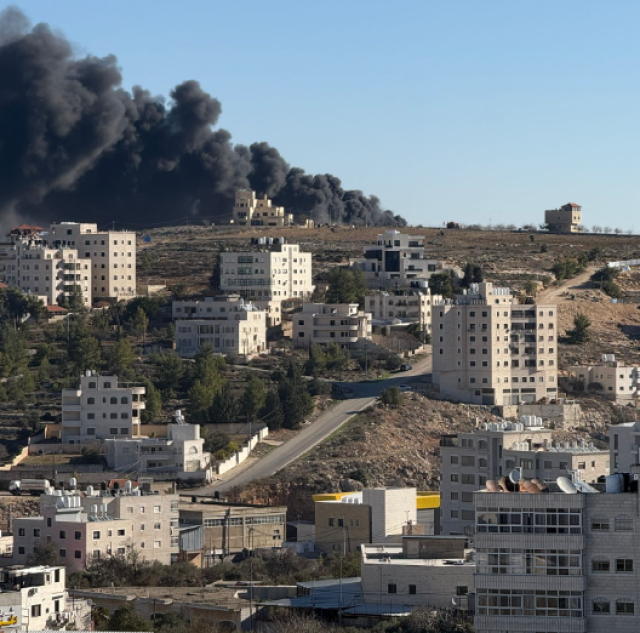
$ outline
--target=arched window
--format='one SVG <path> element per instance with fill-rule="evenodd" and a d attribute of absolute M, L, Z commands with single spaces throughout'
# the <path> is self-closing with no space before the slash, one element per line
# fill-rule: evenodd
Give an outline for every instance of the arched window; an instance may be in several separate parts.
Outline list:
<path fill-rule="evenodd" d="M 486 468 L 487 466 L 487 460 L 483 458 L 479 458 L 478 461 L 478 467 L 481 468 Z"/>
<path fill-rule="evenodd" d="M 128 404 L 129 402 L 128 397 L 122 397 L 121 400 L 121 404 Z"/>
<path fill-rule="evenodd" d="M 189 453 L 192 454 L 197 454 L 198 452 L 198 451 L 197 447 L 193 446 L 189 449 Z"/>

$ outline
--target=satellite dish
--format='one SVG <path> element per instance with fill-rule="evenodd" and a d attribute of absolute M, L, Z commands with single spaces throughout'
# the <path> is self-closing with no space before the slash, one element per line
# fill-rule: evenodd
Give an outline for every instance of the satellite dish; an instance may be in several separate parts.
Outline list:
<path fill-rule="evenodd" d="M 510 481 L 515 484 L 516 484 L 520 481 L 521 477 L 521 473 L 519 469 L 515 469 L 510 472 L 509 477 Z"/>
<path fill-rule="evenodd" d="M 451 602 L 454 607 L 458 607 L 460 604 L 460 598 L 456 596 L 454 596 L 451 601 Z"/>
<path fill-rule="evenodd" d="M 560 477 L 557 478 L 556 482 L 563 493 L 567 494 L 577 494 L 578 490 L 571 480 L 566 477 Z"/>

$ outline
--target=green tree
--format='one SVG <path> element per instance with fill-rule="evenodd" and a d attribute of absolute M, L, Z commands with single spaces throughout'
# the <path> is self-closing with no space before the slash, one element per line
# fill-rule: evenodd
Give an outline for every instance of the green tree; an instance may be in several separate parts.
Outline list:
<path fill-rule="evenodd" d="M 261 413 L 261 417 L 272 431 L 283 427 L 284 421 L 284 416 L 280 397 L 277 391 L 272 389 L 267 392 L 264 406 Z"/>
<path fill-rule="evenodd" d="M 15 326 L 29 311 L 29 300 L 21 291 L 14 287 L 10 287 L 0 291 L 0 307 L 1 313 L 4 318 L 9 319 Z"/>
<path fill-rule="evenodd" d="M 69 350 L 68 348 L 69 357 L 75 368 L 75 373 L 80 373 L 90 369 L 95 369 L 99 367 L 101 363 L 101 350 L 99 341 L 94 337 L 89 335 L 80 337 L 70 337 L 69 342 Z"/>
<path fill-rule="evenodd" d="M 568 338 L 568 342 L 572 344 L 581 344 L 587 342 L 590 338 L 590 334 L 589 329 L 591 325 L 591 322 L 587 316 L 582 313 L 578 313 L 574 319 L 574 328 L 567 332 Z"/>
<path fill-rule="evenodd" d="M 139 337 L 144 337 L 147 331 L 149 320 L 147 315 L 142 306 L 138 306 L 137 310 L 132 320 L 133 329 Z"/>
<path fill-rule="evenodd" d="M 317 344 L 313 344 L 309 350 L 309 357 L 305 364 L 304 374 L 310 376 L 315 376 L 326 370 L 327 362 L 324 351 L 321 346 Z"/>
<path fill-rule="evenodd" d="M 145 377 L 140 377 L 139 382 L 146 387 L 145 402 L 145 408 L 142 412 L 141 417 L 143 423 L 150 423 L 154 422 L 161 411 L 162 407 L 162 401 L 160 391 L 155 386 L 152 381 Z"/>
<path fill-rule="evenodd" d="M 364 274 L 360 267 L 355 266 L 349 268 L 335 267 L 330 270 L 328 280 L 328 287 L 326 295 L 326 303 L 358 303 L 362 306 L 367 289 Z"/>
<path fill-rule="evenodd" d="M 22 373 L 27 370 L 28 362 L 28 346 L 25 334 L 10 323 L 5 323 L 0 326 L 0 373 L 4 376 L 14 376 Z"/>
<path fill-rule="evenodd" d="M 35 545 L 31 554 L 27 558 L 27 564 L 33 566 L 45 565 L 46 566 L 52 566 L 59 565 L 58 551 L 56 544 L 52 541 L 41 539 Z"/>
<path fill-rule="evenodd" d="M 74 284 L 68 297 L 63 294 L 60 295 L 58 299 L 58 304 L 62 307 L 66 308 L 73 312 L 81 312 L 86 310 L 81 286 Z"/>
<path fill-rule="evenodd" d="M 200 380 L 196 380 L 189 390 L 188 395 L 187 411 L 191 423 L 203 425 L 210 421 L 211 410 L 215 399 L 216 393 L 211 386 L 203 384 Z"/>
<path fill-rule="evenodd" d="M 212 425 L 202 426 L 202 432 L 201 436 L 204 440 L 204 449 L 213 454 L 226 448 L 230 442 L 230 437 L 226 434 L 217 430 Z"/>
<path fill-rule="evenodd" d="M 440 295 L 446 298 L 451 298 L 455 297 L 458 287 L 458 281 L 452 270 L 440 273 L 434 273 L 429 280 L 429 287 L 432 295 Z"/>
<path fill-rule="evenodd" d="M 304 420 L 313 410 L 313 400 L 308 391 L 306 381 L 303 376 L 298 365 L 292 362 L 288 367 L 286 375 L 282 378 L 278 390 L 282 406 L 284 418 L 283 423 L 284 427 L 290 429 L 298 428 Z"/>
<path fill-rule="evenodd" d="M 477 264 L 471 263 L 467 263 L 464 270 L 464 274 L 463 278 L 460 282 L 460 286 L 468 288 L 472 283 L 479 283 L 483 281 L 483 272 L 481 267 Z"/>
<path fill-rule="evenodd" d="M 152 630 L 152 625 L 141 615 L 137 613 L 132 604 L 125 604 L 124 606 L 116 610 L 109 619 L 106 630 L 117 631 L 121 631 L 144 632 Z"/>
<path fill-rule="evenodd" d="M 216 393 L 221 386 L 224 379 L 222 372 L 226 364 L 224 358 L 220 355 L 215 353 L 213 347 L 207 343 L 202 346 L 196 354 L 194 358 L 195 363 L 194 368 L 194 379 L 200 381 L 204 384 L 213 386 Z"/>
<path fill-rule="evenodd" d="M 350 358 L 348 351 L 343 351 L 337 343 L 332 343 L 328 345 L 326 353 L 326 363 L 328 368 L 334 370 L 340 370 L 344 369 L 348 366 Z"/>
<path fill-rule="evenodd" d="M 156 383 L 160 390 L 169 398 L 175 397 L 175 393 L 181 382 L 184 371 L 182 360 L 174 351 L 164 351 L 153 354 L 151 359 L 155 367 L 157 380 Z"/>
<path fill-rule="evenodd" d="M 229 383 L 225 382 L 215 397 L 211 411 L 211 417 L 215 423 L 231 423 L 236 422 L 239 412 L 239 404 Z"/>
<path fill-rule="evenodd" d="M 402 404 L 402 395 L 400 389 L 395 385 L 382 390 L 380 398 L 382 403 L 392 407 L 396 407 Z"/>
<path fill-rule="evenodd" d="M 538 291 L 538 284 L 532 280 L 527 280 L 524 287 L 526 295 L 535 297 Z"/>
<path fill-rule="evenodd" d="M 37 322 L 41 321 L 45 317 L 46 313 L 46 308 L 43 302 L 38 298 L 34 296 L 29 296 L 27 299 L 27 311 L 31 317 Z"/>
<path fill-rule="evenodd" d="M 151 254 L 147 248 L 142 253 L 140 257 L 139 264 L 143 273 L 148 276 L 150 275 L 152 269 L 153 263 L 153 258 Z"/>
<path fill-rule="evenodd" d="M 107 359 L 109 370 L 115 374 L 123 378 L 130 378 L 132 374 L 132 365 L 135 360 L 135 353 L 128 339 L 124 338 L 117 341 L 108 352 Z"/>
<path fill-rule="evenodd" d="M 241 402 L 241 412 L 246 416 L 247 420 L 254 421 L 263 407 L 265 403 L 266 394 L 264 382 L 253 372 L 248 372 L 247 380 Z"/>

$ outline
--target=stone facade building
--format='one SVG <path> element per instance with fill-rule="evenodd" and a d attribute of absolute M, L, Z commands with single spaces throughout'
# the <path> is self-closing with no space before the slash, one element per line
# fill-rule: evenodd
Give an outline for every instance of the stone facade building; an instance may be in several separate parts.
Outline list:
<path fill-rule="evenodd" d="M 545 222 L 550 233 L 569 234 L 579 232 L 579 228 L 582 222 L 582 217 L 581 206 L 574 203 L 568 203 L 557 209 L 549 210 L 545 211 Z"/>
<path fill-rule="evenodd" d="M 371 338 L 372 330 L 371 314 L 359 310 L 358 304 L 329 304 L 307 303 L 303 305 L 302 311 L 293 315 L 293 342 L 296 347 L 309 347 L 315 344 L 323 346 L 334 343 L 345 349 L 349 348 Z"/>
<path fill-rule="evenodd" d="M 255 192 L 251 190 L 240 189 L 236 191 L 232 224 L 240 226 L 254 226 L 285 227 L 293 225 L 293 214 L 289 213 L 285 213 L 284 207 L 274 206 L 266 194 L 261 198 L 257 197 Z"/>

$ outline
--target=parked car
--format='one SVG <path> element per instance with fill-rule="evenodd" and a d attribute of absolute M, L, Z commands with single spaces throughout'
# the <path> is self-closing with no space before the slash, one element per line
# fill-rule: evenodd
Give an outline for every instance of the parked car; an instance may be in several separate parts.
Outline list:
<path fill-rule="evenodd" d="M 400 371 L 408 371 L 412 369 L 413 369 L 412 365 L 408 363 L 407 363 L 400 365 Z"/>
<path fill-rule="evenodd" d="M 411 391 L 412 389 L 411 385 L 401 384 L 399 386 L 400 391 Z"/>

